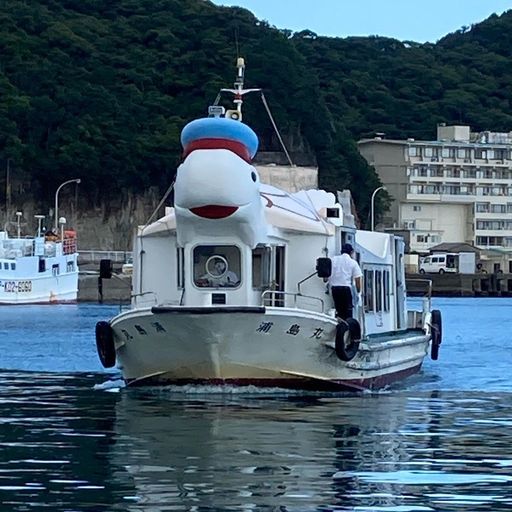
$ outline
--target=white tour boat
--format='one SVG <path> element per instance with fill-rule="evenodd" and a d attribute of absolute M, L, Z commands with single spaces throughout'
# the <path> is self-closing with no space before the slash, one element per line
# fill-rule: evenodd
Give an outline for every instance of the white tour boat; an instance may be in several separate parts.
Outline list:
<path fill-rule="evenodd" d="M 184 153 L 174 186 L 174 207 L 167 207 L 163 217 L 138 229 L 134 242 L 132 308 L 96 325 L 96 339 L 99 356 L 105 368 L 117 364 L 127 385 L 202 383 L 267 386 L 271 387 L 356 390 L 380 387 L 418 371 L 429 349 L 436 360 L 442 333 L 440 311 L 430 309 L 430 293 L 424 298 L 422 311 L 407 311 L 403 240 L 391 234 L 356 230 L 347 193 L 334 194 L 321 190 L 306 190 L 291 194 L 262 182 L 251 161 L 258 147 L 257 135 L 241 121 L 241 97 L 249 90 L 243 88 L 243 61 L 239 60 L 238 77 L 234 88 L 236 109 L 225 112 L 221 106 L 210 107 L 210 117 L 196 120 L 184 127 L 181 137 Z M 363 304 L 354 306 L 355 319 L 337 320 L 333 303 L 323 278 L 330 274 L 330 257 L 339 253 L 343 243 L 354 244 L 363 275 Z"/>
<path fill-rule="evenodd" d="M 0 304 L 36 304 L 76 302 L 78 286 L 77 243 L 75 230 L 64 230 L 62 222 L 60 234 L 48 233 L 43 233 L 41 227 L 42 215 L 37 215 L 38 223 L 38 229 L 35 236 L 22 237 L 20 233 L 20 222 L 21 212 L 17 212 L 18 220 L 17 237 L 9 237 L 8 230 L 0 231 Z"/>

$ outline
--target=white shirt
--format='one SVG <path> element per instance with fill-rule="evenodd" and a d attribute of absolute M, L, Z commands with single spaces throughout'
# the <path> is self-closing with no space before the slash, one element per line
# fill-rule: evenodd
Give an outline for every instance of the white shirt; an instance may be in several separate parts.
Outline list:
<path fill-rule="evenodd" d="M 209 279 L 211 286 L 224 286 L 233 287 L 237 285 L 239 281 L 237 274 L 232 271 L 228 271 L 224 275 L 217 277 L 209 277 Z"/>
<path fill-rule="evenodd" d="M 329 280 L 329 284 L 332 286 L 344 286 L 351 287 L 353 279 L 363 276 L 361 270 L 357 262 L 349 255 L 347 253 L 335 256 L 331 259 L 332 263 L 332 271 Z"/>

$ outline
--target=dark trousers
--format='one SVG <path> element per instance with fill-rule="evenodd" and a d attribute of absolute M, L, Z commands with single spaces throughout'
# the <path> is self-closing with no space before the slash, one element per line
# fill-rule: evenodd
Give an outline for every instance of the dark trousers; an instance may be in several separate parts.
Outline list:
<path fill-rule="evenodd" d="M 352 317 L 353 309 L 353 301 L 351 288 L 346 286 L 332 286 L 331 290 L 334 303 L 337 314 L 337 316 L 345 320 Z"/>

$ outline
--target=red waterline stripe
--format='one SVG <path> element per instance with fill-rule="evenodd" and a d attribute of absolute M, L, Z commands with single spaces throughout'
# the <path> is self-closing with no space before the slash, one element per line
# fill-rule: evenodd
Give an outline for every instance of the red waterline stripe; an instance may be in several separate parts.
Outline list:
<path fill-rule="evenodd" d="M 133 386 L 158 385 L 221 385 L 244 386 L 253 386 L 267 388 L 274 388 L 295 389 L 325 391 L 349 391 L 353 392 L 376 389 L 383 387 L 418 372 L 422 366 L 420 364 L 413 367 L 398 371 L 367 379 L 343 380 L 333 380 L 331 381 L 314 379 L 282 378 L 257 379 L 249 378 L 235 378 L 221 379 L 217 378 L 209 379 L 167 379 L 162 376 L 149 377 L 146 379 L 125 379 L 128 386 L 133 380 Z"/>
<path fill-rule="evenodd" d="M 199 149 L 226 149 L 231 151 L 247 162 L 251 163 L 251 157 L 247 148 L 244 144 L 238 141 L 218 138 L 205 138 L 192 141 L 184 147 L 183 158 L 185 158 L 193 151 Z"/>

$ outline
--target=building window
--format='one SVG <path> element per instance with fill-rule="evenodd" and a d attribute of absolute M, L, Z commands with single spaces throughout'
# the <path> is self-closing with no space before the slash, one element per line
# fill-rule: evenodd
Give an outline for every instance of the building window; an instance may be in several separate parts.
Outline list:
<path fill-rule="evenodd" d="M 421 206 L 419 205 L 413 205 L 413 211 L 421 211 Z"/>
<path fill-rule="evenodd" d="M 467 158 L 467 150 L 464 148 L 459 148 L 457 152 L 457 157 L 459 158 L 463 158 L 463 159 Z"/>
<path fill-rule="evenodd" d="M 419 152 L 417 147 L 415 146 L 409 146 L 408 151 L 409 156 L 411 156 L 415 157 L 419 155 Z"/>

